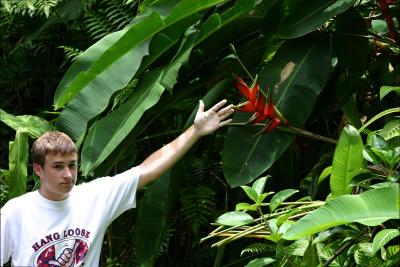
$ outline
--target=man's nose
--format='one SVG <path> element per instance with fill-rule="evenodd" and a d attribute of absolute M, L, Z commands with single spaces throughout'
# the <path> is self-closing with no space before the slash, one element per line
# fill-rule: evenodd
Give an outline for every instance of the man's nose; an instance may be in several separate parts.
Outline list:
<path fill-rule="evenodd" d="M 63 174 L 63 178 L 71 178 L 73 177 L 72 172 L 68 167 L 69 166 L 65 167 L 62 174 Z"/>

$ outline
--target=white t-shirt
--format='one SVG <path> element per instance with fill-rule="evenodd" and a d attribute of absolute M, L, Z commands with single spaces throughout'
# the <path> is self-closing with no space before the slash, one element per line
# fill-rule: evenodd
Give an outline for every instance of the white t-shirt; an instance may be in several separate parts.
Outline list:
<path fill-rule="evenodd" d="M 51 201 L 41 196 L 38 191 L 28 193 L 8 201 L 0 211 L 1 221 L 0 267 L 12 257 L 12 266 L 33 266 L 41 267 L 72 266 L 76 267 L 81 266 L 90 267 L 99 265 L 100 252 L 105 232 L 109 224 L 123 212 L 136 206 L 136 193 L 139 177 L 137 169 L 133 168 L 115 176 L 99 178 L 88 183 L 83 183 L 74 187 L 68 198 L 62 201 Z"/>

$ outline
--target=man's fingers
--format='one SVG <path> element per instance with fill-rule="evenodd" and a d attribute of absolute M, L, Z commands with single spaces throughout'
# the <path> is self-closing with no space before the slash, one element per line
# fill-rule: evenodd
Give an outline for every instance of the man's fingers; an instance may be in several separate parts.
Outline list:
<path fill-rule="evenodd" d="M 200 112 L 204 112 L 204 103 L 201 99 L 199 102 L 198 114 Z"/>
<path fill-rule="evenodd" d="M 225 105 L 227 102 L 227 100 L 225 99 L 221 101 L 214 105 L 211 109 L 212 111 L 217 112 L 219 111 L 221 107 Z"/>
<path fill-rule="evenodd" d="M 222 109 L 217 112 L 219 116 L 223 116 L 223 115 L 227 114 L 229 115 L 233 113 L 234 109 L 233 110 L 233 105 L 231 105 L 233 104 L 229 105 L 226 107 Z"/>

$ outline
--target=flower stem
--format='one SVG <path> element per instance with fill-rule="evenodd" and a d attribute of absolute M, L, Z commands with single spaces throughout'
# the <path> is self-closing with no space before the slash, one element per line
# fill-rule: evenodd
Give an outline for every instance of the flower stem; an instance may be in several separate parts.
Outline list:
<path fill-rule="evenodd" d="M 310 132 L 290 125 L 284 126 L 282 125 L 275 128 L 281 131 L 296 135 L 305 137 L 311 139 L 322 141 L 334 144 L 338 144 L 338 141 L 333 139 L 316 134 Z M 229 126 L 243 126 L 250 125 L 247 123 L 230 123 L 226 125 Z M 259 123 L 253 125 L 265 127 L 265 124 Z"/>

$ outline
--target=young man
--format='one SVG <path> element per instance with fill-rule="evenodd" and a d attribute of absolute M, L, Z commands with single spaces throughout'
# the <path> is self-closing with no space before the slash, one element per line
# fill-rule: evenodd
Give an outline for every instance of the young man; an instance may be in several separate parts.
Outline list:
<path fill-rule="evenodd" d="M 35 266 L 42 267 L 69 266 L 84 266 L 89 267 L 98 266 L 103 238 L 108 225 L 123 212 L 136 206 L 136 190 L 159 177 L 181 158 L 199 138 L 212 132 L 232 121 L 228 118 L 233 112 L 232 104 L 225 107 L 226 100 L 222 100 L 208 111 L 204 111 L 204 103 L 200 101 L 199 109 L 193 125 L 173 141 L 152 154 L 139 165 L 113 177 L 105 177 L 75 186 L 78 169 L 77 164 L 78 160 L 76 147 L 72 140 L 66 135 L 58 131 L 46 133 L 36 140 L 31 149 L 33 168 L 34 172 L 40 177 L 41 186 L 38 191 L 30 192 L 7 202 L 1 210 L 1 225 L 0 262 L 1 266 L 11 258 L 13 266 Z"/>

